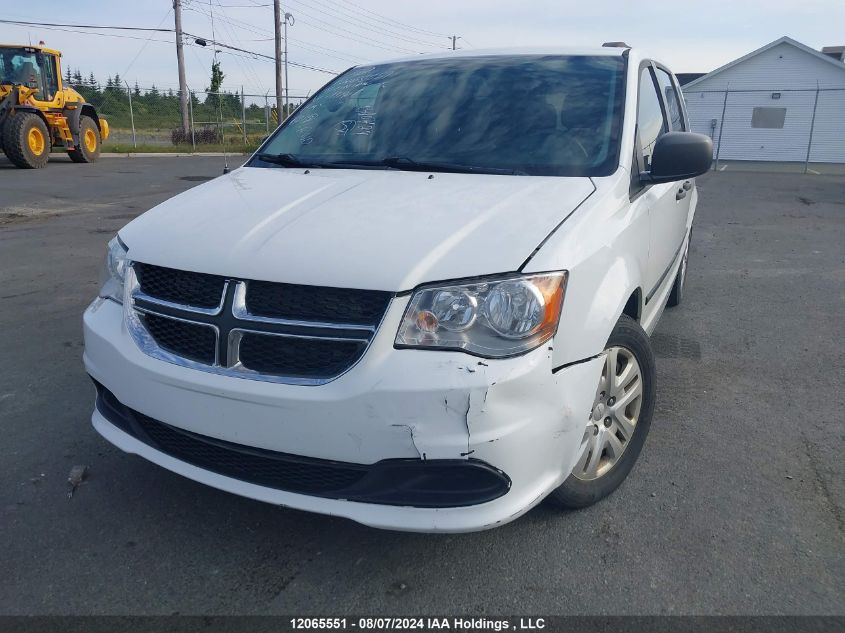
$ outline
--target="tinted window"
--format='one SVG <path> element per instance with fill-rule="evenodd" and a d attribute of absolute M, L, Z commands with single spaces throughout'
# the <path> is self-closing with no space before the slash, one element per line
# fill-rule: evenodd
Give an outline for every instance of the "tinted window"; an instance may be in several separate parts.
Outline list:
<path fill-rule="evenodd" d="M 641 71 L 639 90 L 638 115 L 638 130 L 644 161 L 644 167 L 646 171 L 650 170 L 651 158 L 654 146 L 659 136 L 667 131 L 663 113 L 659 99 L 651 73 L 648 68 Z"/>
<path fill-rule="evenodd" d="M 685 127 L 683 119 L 682 109 L 679 97 L 668 73 L 658 68 L 656 71 L 656 75 L 660 89 L 663 95 L 668 108 L 668 116 L 671 130 L 676 131 L 684 131 Z"/>
<path fill-rule="evenodd" d="M 379 165 L 384 159 L 401 158 L 404 164 L 420 163 L 487 168 L 534 175 L 608 175 L 617 167 L 624 85 L 624 62 L 621 56 L 505 56 L 415 61 L 355 68 L 340 76 L 294 113 L 262 149 L 262 154 L 290 154 L 310 164 Z M 258 160 L 254 165 L 270 165 Z"/>

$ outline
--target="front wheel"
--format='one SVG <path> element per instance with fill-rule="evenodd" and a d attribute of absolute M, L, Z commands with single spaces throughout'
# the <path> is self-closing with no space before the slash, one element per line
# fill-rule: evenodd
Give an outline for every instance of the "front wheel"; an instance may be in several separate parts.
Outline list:
<path fill-rule="evenodd" d="M 101 141 L 99 129 L 95 120 L 91 117 L 83 114 L 80 118 L 79 139 L 79 143 L 76 149 L 67 152 L 73 162 L 80 163 L 89 163 L 94 162 L 99 158 Z"/>
<path fill-rule="evenodd" d="M 567 508 L 578 508 L 591 505 L 613 492 L 627 476 L 637 460 L 649 430 L 655 402 L 655 362 L 648 336 L 635 320 L 623 315 L 617 323 L 604 349 L 604 365 L 597 387 L 592 409 L 586 422 L 578 459 L 571 473 L 561 486 L 551 493 L 550 499 Z"/>
<path fill-rule="evenodd" d="M 2 147 L 7 157 L 17 167 L 29 169 L 42 168 L 48 163 L 51 146 L 50 132 L 41 117 L 34 113 L 25 111 L 17 113 L 6 121 L 3 131 Z"/>

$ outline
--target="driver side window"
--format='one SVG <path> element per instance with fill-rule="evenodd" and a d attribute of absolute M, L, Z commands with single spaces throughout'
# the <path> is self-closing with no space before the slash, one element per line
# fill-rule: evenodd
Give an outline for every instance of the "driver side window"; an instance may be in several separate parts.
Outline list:
<path fill-rule="evenodd" d="M 668 128 L 652 73 L 651 68 L 645 68 L 641 70 L 639 86 L 639 95 L 637 119 L 637 131 L 639 138 L 643 162 L 643 169 L 648 172 L 651 167 L 651 159 L 654 147 L 659 137 L 666 132 Z"/>

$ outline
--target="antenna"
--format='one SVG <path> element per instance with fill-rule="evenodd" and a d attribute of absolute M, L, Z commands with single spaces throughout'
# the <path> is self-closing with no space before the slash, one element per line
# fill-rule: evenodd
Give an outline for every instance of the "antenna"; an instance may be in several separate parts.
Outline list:
<path fill-rule="evenodd" d="M 228 158 L 225 141 L 225 122 L 223 118 L 222 103 L 221 93 L 218 88 L 217 98 L 219 107 L 220 123 L 221 137 L 223 145 L 224 164 L 223 175 L 228 174 L 230 171 L 228 163 Z"/>

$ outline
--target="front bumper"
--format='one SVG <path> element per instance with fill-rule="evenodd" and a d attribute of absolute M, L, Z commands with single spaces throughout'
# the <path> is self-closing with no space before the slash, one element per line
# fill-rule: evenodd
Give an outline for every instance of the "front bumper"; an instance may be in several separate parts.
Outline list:
<path fill-rule="evenodd" d="M 485 361 L 460 353 L 393 349 L 393 337 L 405 307 L 403 300 L 395 300 L 364 359 L 351 371 L 332 382 L 321 386 L 282 385 L 216 375 L 185 368 L 146 356 L 137 347 L 125 328 L 122 307 L 110 301 L 96 300 L 85 313 L 85 366 L 91 376 L 128 408 L 171 427 L 214 440 L 283 454 L 371 467 L 386 460 L 435 463 L 478 462 L 506 475 L 511 488 L 492 499 L 471 505 L 440 507 L 369 502 L 294 492 L 202 468 L 155 448 L 95 411 L 92 418 L 95 428 L 114 445 L 197 481 L 250 498 L 309 511 L 341 516 L 375 527 L 421 531 L 469 531 L 492 527 L 520 516 L 563 481 L 574 465 L 603 360 L 596 358 L 553 373 L 550 348 L 545 346 L 519 358 Z"/>

